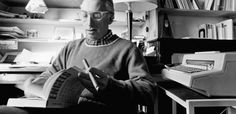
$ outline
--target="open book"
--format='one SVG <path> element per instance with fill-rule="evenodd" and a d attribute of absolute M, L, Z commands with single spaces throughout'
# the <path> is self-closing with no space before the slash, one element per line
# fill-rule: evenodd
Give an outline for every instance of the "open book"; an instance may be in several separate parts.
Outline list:
<path fill-rule="evenodd" d="M 64 70 L 60 71 L 56 73 L 48 79 L 47 80 L 43 86 L 32 84 L 29 87 L 26 91 L 36 96 L 39 96 L 36 98 L 9 98 L 8 101 L 7 106 L 26 107 L 42 107 L 47 108 L 45 107 L 53 108 L 57 108 L 66 107 L 77 104 L 82 91 L 84 90 L 84 86 L 80 83 L 78 76 L 78 73 L 82 71 L 81 69 L 75 66 Z"/>

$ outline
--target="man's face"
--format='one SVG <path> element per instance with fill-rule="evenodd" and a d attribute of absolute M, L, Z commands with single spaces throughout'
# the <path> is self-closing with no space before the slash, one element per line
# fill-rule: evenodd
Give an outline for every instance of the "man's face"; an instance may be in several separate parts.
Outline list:
<path fill-rule="evenodd" d="M 108 26 L 110 22 L 109 16 L 110 16 L 109 12 L 106 9 L 105 3 L 101 2 L 101 0 L 83 0 L 83 2 L 81 6 L 81 10 L 80 15 L 83 21 L 83 24 L 85 29 L 86 37 L 92 39 L 101 39 L 106 34 L 108 30 Z"/>

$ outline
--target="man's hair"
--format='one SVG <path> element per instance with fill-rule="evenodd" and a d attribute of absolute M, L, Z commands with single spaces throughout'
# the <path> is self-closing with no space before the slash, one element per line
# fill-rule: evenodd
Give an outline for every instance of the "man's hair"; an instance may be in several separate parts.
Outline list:
<path fill-rule="evenodd" d="M 113 22 L 114 16 L 114 5 L 113 0 L 103 0 L 101 1 L 105 2 L 106 7 L 107 11 L 109 11 L 111 13 L 112 17 L 111 16 Z"/>

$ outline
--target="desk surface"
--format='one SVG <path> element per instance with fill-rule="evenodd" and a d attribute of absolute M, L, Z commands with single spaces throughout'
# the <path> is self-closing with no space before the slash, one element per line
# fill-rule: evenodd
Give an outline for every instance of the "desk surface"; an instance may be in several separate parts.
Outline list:
<path fill-rule="evenodd" d="M 163 88 L 161 89 L 166 90 L 172 93 L 173 94 L 174 94 L 180 98 L 185 101 L 189 99 L 206 99 L 210 98 L 206 96 L 194 91 L 194 90 L 191 89 L 183 85 L 171 80 L 165 79 L 164 79 L 161 77 L 156 77 L 155 80 L 157 83 L 158 87 Z"/>
<path fill-rule="evenodd" d="M 0 69 L 0 73 L 26 73 L 24 72 L 33 73 L 40 73 L 44 71 L 49 67 L 45 66 L 1 66 Z"/>
<path fill-rule="evenodd" d="M 40 74 L 48 68 L 47 66 L 23 66 L 11 65 L 13 66 L 7 65 L 0 65 L 0 84 L 20 84 L 26 79 L 30 77 L 34 77 Z"/>
<path fill-rule="evenodd" d="M 171 99 L 186 108 L 186 110 L 187 114 L 195 114 L 195 107 L 221 107 L 219 106 L 225 107 L 232 106 L 236 106 L 236 97 L 209 97 L 199 93 L 183 85 L 171 80 L 165 79 L 164 79 L 160 76 L 155 76 L 154 79 L 157 83 L 157 86 L 162 90 L 164 90 L 166 96 L 170 97 Z M 159 100 L 163 101 L 158 104 L 162 105 L 167 101 L 160 99 Z"/>
<path fill-rule="evenodd" d="M 154 79 L 157 83 L 158 87 L 171 93 L 174 94 L 180 98 L 185 101 L 189 99 L 222 99 L 220 98 L 225 99 L 225 98 L 232 99 L 236 99 L 236 95 L 235 97 L 209 97 L 199 93 L 193 90 L 192 89 L 181 84 L 171 80 L 162 78 L 161 76 L 155 77 L 154 78 Z"/>

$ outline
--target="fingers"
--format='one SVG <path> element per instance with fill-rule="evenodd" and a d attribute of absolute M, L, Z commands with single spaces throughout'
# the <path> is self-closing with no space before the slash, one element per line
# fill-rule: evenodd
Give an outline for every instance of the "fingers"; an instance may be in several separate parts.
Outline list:
<path fill-rule="evenodd" d="M 26 79 L 23 84 L 24 88 L 30 84 L 31 84 L 33 79 L 35 78 L 32 77 L 30 77 Z"/>
<path fill-rule="evenodd" d="M 78 74 L 78 75 L 80 79 L 80 80 L 85 87 L 90 90 L 92 89 L 92 91 L 96 90 L 96 92 L 100 89 L 105 89 L 107 87 L 108 81 L 108 75 L 102 71 L 94 67 L 89 67 L 91 68 L 88 68 L 86 72 L 82 72 Z"/>
<path fill-rule="evenodd" d="M 88 74 L 88 73 L 83 72 L 79 72 L 78 75 L 79 78 L 85 80 L 89 81 L 90 80 Z"/>
<path fill-rule="evenodd" d="M 107 74 L 96 68 L 92 67 L 91 68 L 90 67 L 88 71 L 92 73 L 95 78 L 102 78 L 107 77 Z"/>
<path fill-rule="evenodd" d="M 81 82 L 84 87 L 85 85 L 85 89 L 86 88 L 93 93 L 96 93 L 97 90 L 95 88 L 93 84 L 88 75 L 88 74 L 81 72 L 79 73 L 78 74 L 79 79 L 80 77 L 80 82 Z"/>
<path fill-rule="evenodd" d="M 43 85 L 46 81 L 48 79 L 46 79 L 42 77 L 39 77 L 35 78 L 33 81 L 32 79 L 32 84 Z"/>
<path fill-rule="evenodd" d="M 96 68 L 92 67 L 88 70 L 88 71 L 92 73 L 97 82 L 98 86 L 99 84 L 99 89 L 102 90 L 103 90 L 107 87 L 109 78 L 107 73 L 104 72 Z"/>

